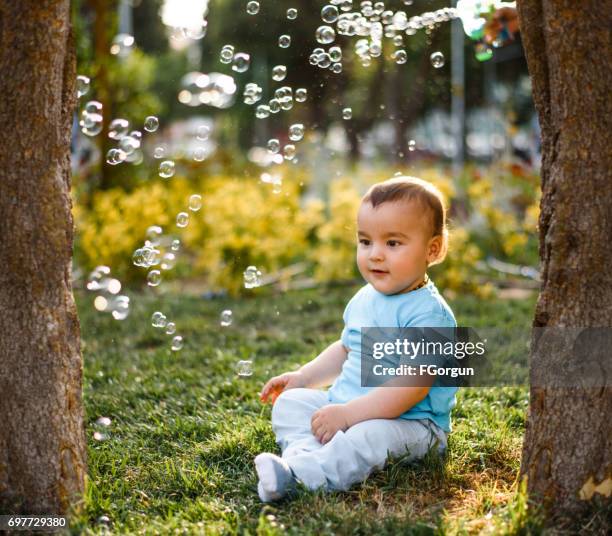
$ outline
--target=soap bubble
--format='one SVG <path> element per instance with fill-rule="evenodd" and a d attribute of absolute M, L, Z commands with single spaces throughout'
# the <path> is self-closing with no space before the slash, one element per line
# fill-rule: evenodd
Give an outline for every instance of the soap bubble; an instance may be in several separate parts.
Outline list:
<path fill-rule="evenodd" d="M 88 290 L 92 291 L 96 291 L 101 289 L 100 282 L 104 277 L 110 275 L 110 267 L 103 265 L 101 265 L 94 268 L 88 277 L 88 282 L 86 286 Z"/>
<path fill-rule="evenodd" d="M 77 98 L 79 98 L 88 93 L 90 88 L 90 78 L 86 76 L 82 75 L 78 75 L 76 80 Z"/>
<path fill-rule="evenodd" d="M 119 142 L 119 148 L 125 152 L 127 157 L 140 148 L 140 142 L 137 138 L 130 135 L 126 135 L 128 136 L 123 136 Z"/>
<path fill-rule="evenodd" d="M 247 83 L 244 90 L 243 95 L 245 104 L 252 105 L 256 103 L 261 100 L 262 94 L 262 88 L 258 84 L 254 83 Z"/>
<path fill-rule="evenodd" d="M 176 223 L 177 227 L 183 228 L 187 226 L 189 222 L 189 214 L 185 212 L 179 212 L 176 217 Z"/>
<path fill-rule="evenodd" d="M 302 139 L 304 135 L 304 128 L 303 124 L 296 123 L 296 124 L 291 125 L 289 129 L 289 137 L 291 141 L 298 141 Z"/>
<path fill-rule="evenodd" d="M 317 42 L 324 44 L 328 44 L 332 43 L 335 39 L 335 32 L 333 28 L 329 26 L 324 25 L 317 28 L 315 35 Z"/>
<path fill-rule="evenodd" d="M 145 118 L 144 125 L 144 129 L 149 132 L 154 132 L 158 129 L 159 125 L 159 119 L 155 116 L 148 116 Z"/>
<path fill-rule="evenodd" d="M 237 374 L 240 376 L 251 376 L 253 373 L 251 366 L 252 368 L 252 361 L 250 360 L 240 360 L 237 364 Z"/>
<path fill-rule="evenodd" d="M 242 52 L 239 52 L 234 55 L 233 59 L 232 70 L 241 73 L 245 72 L 248 70 L 250 63 L 250 55 Z"/>
<path fill-rule="evenodd" d="M 148 227 L 145 233 L 146 239 L 151 246 L 156 246 L 160 244 L 163 231 L 162 227 L 155 225 L 153 225 Z"/>
<path fill-rule="evenodd" d="M 279 37 L 278 44 L 280 48 L 288 48 L 291 44 L 291 36 L 289 35 L 284 34 Z"/>
<path fill-rule="evenodd" d="M 109 435 L 99 431 L 95 431 L 93 435 L 93 438 L 97 441 L 104 441 L 108 439 L 109 437 Z M 104 517 L 106 516 L 101 516 Z"/>
<path fill-rule="evenodd" d="M 335 6 L 331 5 L 327 5 L 322 8 L 321 13 L 321 17 L 324 22 L 331 23 L 335 22 L 338 18 L 339 14 L 338 10 Z"/>
<path fill-rule="evenodd" d="M 307 89 L 303 88 L 297 88 L 295 94 L 295 98 L 296 102 L 305 102 L 307 98 Z"/>
<path fill-rule="evenodd" d="M 161 259 L 160 266 L 162 270 L 170 270 L 175 267 L 176 261 L 176 256 L 171 252 L 165 252 Z"/>
<path fill-rule="evenodd" d="M 296 150 L 295 145 L 291 144 L 288 144 L 284 146 L 283 151 L 284 158 L 287 160 L 292 160 L 295 156 Z"/>
<path fill-rule="evenodd" d="M 247 13 L 251 15 L 255 15 L 259 12 L 260 8 L 260 6 L 259 2 L 255 0 L 252 0 L 247 3 L 246 8 Z"/>
<path fill-rule="evenodd" d="M 331 64 L 332 63 L 331 58 L 329 54 L 325 52 L 320 53 L 317 58 L 317 63 L 320 68 L 328 68 Z"/>
<path fill-rule="evenodd" d="M 221 312 L 220 319 L 220 325 L 224 327 L 230 326 L 232 324 L 233 320 L 233 314 L 231 310 L 224 310 Z"/>
<path fill-rule="evenodd" d="M 101 114 L 103 109 L 103 105 L 98 101 L 90 101 L 86 103 L 85 108 L 85 112 L 88 114 L 94 114 L 96 113 Z"/>
<path fill-rule="evenodd" d="M 274 93 L 275 98 L 279 99 L 280 100 L 286 97 L 292 97 L 292 88 L 289 86 L 284 86 L 277 88 Z"/>
<path fill-rule="evenodd" d="M 97 519 L 97 523 L 101 525 L 109 526 L 111 525 L 111 521 L 109 517 L 105 515 L 103 515 L 98 518 Z"/>
<path fill-rule="evenodd" d="M 161 282 L 162 278 L 161 273 L 159 270 L 155 269 L 154 270 L 150 270 L 148 274 L 147 275 L 147 284 L 152 287 L 154 287 L 158 286 Z"/>
<path fill-rule="evenodd" d="M 244 288 L 253 288 L 261 286 L 261 272 L 254 266 L 250 266 L 243 272 L 244 280 Z"/>
<path fill-rule="evenodd" d="M 405 64 L 407 61 L 407 54 L 405 50 L 404 49 L 400 49 L 395 51 L 392 55 L 392 59 L 398 64 Z"/>
<path fill-rule="evenodd" d="M 160 159 L 164 157 L 166 153 L 166 148 L 163 146 L 156 146 L 154 150 L 153 155 L 155 159 Z"/>
<path fill-rule="evenodd" d="M 201 141 L 204 141 L 208 139 L 210 134 L 210 129 L 207 125 L 202 125 L 197 128 L 196 135 L 197 139 Z"/>
<path fill-rule="evenodd" d="M 116 148 L 111 148 L 107 153 L 106 158 L 106 162 L 111 165 L 116 165 L 122 162 L 127 158 L 127 154 L 123 150 Z"/>
<path fill-rule="evenodd" d="M 330 68 L 334 73 L 338 74 L 342 72 L 342 63 L 334 63 Z"/>
<path fill-rule="evenodd" d="M 227 64 L 231 63 L 234 57 L 234 47 L 231 45 L 224 45 L 221 50 L 220 55 L 220 62 L 224 64 Z"/>
<path fill-rule="evenodd" d="M 277 99 L 271 99 L 269 102 L 269 111 L 272 113 L 278 113 L 281 109 L 280 105 L 280 101 Z"/>
<path fill-rule="evenodd" d="M 410 139 L 408 143 L 408 148 L 411 152 L 415 150 L 416 148 L 416 142 L 414 139 Z"/>
<path fill-rule="evenodd" d="M 163 178 L 171 178 L 175 173 L 175 165 L 174 161 L 169 160 L 165 160 L 160 163 L 159 168 L 159 176 Z"/>
<path fill-rule="evenodd" d="M 298 14 L 298 10 L 294 8 L 289 8 L 286 13 L 287 19 L 291 20 L 295 20 L 297 18 Z"/>
<path fill-rule="evenodd" d="M 255 116 L 256 114 L 256 118 L 261 119 L 269 117 L 270 111 L 270 110 L 269 106 L 265 105 L 261 105 L 257 106 Z"/>
<path fill-rule="evenodd" d="M 279 152 L 280 150 L 280 143 L 278 139 L 273 138 L 269 140 L 268 139 L 267 146 L 268 150 L 272 153 L 275 154 Z"/>
<path fill-rule="evenodd" d="M 342 110 L 342 118 L 345 120 L 350 120 L 352 117 L 352 109 L 349 107 L 347 107 Z"/>
<path fill-rule="evenodd" d="M 95 136 L 99 134 L 102 130 L 103 126 L 103 118 L 101 114 L 95 112 L 89 113 L 85 110 L 83 110 L 79 124 L 83 133 L 88 136 Z"/>
<path fill-rule="evenodd" d="M 171 250 L 177 252 L 175 251 L 179 251 L 180 247 L 180 240 L 178 239 L 174 239 L 172 242 L 171 246 Z"/>
<path fill-rule="evenodd" d="M 287 69 L 286 66 L 282 65 L 276 65 L 275 67 L 274 65 L 272 72 L 272 76 L 273 80 L 277 81 L 281 81 L 285 79 L 287 73 Z"/>
<path fill-rule="evenodd" d="M 438 51 L 431 54 L 430 59 L 431 63 L 434 68 L 439 68 L 443 67 L 445 63 L 445 59 L 443 54 Z"/>
<path fill-rule="evenodd" d="M 129 297 L 124 295 L 115 297 L 111 304 L 112 311 L 110 312 L 115 320 L 124 320 L 129 314 Z"/>
<path fill-rule="evenodd" d="M 121 289 L 121 282 L 117 279 L 113 278 L 109 278 L 106 282 L 105 286 L 107 291 L 109 293 L 114 295 L 119 293 Z"/>
<path fill-rule="evenodd" d="M 182 349 L 184 344 L 182 336 L 175 336 L 172 341 L 171 348 L 172 351 L 178 351 Z"/>
<path fill-rule="evenodd" d="M 189 198 L 188 205 L 190 210 L 194 212 L 195 212 L 199 211 L 202 207 L 202 196 L 198 194 L 192 194 Z"/>
<path fill-rule="evenodd" d="M 198 162 L 204 161 L 206 157 L 207 153 L 207 152 L 205 147 L 198 146 L 200 147 L 196 147 L 193 151 L 193 159 Z"/>
<path fill-rule="evenodd" d="M 95 422 L 95 426 L 102 427 L 109 427 L 111 424 L 111 419 L 103 416 L 98 418 Z"/>
<path fill-rule="evenodd" d="M 115 140 L 119 140 L 127 134 L 129 129 L 129 121 L 120 118 L 112 120 L 109 126 L 108 137 Z"/>
<path fill-rule="evenodd" d="M 332 62 L 339 62 L 342 58 L 342 49 L 338 46 L 331 46 L 329 50 L 329 55 Z"/>
<path fill-rule="evenodd" d="M 130 53 L 134 44 L 134 38 L 131 34 L 120 33 L 114 37 L 111 45 L 110 52 L 112 55 L 116 55 L 120 57 L 127 57 Z"/>
<path fill-rule="evenodd" d="M 99 295 L 101 296 L 97 296 L 94 300 L 94 307 L 97 311 L 101 311 L 102 312 L 108 310 L 108 307 L 109 303 L 107 298 L 103 296 Z"/>
<path fill-rule="evenodd" d="M 167 322 L 166 316 L 161 312 L 157 311 L 155 312 L 154 312 L 151 318 L 152 326 L 156 328 L 162 328 L 166 326 Z"/>
<path fill-rule="evenodd" d="M 166 328 L 165 333 L 168 335 L 173 335 L 176 331 L 176 326 L 174 322 L 168 322 L 166 326 Z"/>

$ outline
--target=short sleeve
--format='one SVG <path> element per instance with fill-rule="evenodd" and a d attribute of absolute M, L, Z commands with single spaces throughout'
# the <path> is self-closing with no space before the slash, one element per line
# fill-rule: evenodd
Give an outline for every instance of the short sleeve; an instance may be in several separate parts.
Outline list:
<path fill-rule="evenodd" d="M 341 336 L 341 341 L 344 347 L 349 348 L 349 336 L 348 321 L 350 313 L 351 305 L 353 300 L 351 299 L 345 308 L 343 315 L 343 320 L 344 324 Z"/>
<path fill-rule="evenodd" d="M 418 315 L 409 322 L 403 325 L 403 327 L 450 327 L 448 328 L 456 327 L 456 321 L 442 308 L 438 311 L 434 310 L 424 313 Z"/>

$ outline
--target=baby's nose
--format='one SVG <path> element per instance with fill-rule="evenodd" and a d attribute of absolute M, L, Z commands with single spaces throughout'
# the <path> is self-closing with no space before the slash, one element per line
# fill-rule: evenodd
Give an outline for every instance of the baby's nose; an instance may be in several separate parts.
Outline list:
<path fill-rule="evenodd" d="M 370 250 L 370 259 L 382 259 L 383 255 L 382 248 L 378 246 L 375 245 L 374 244 Z"/>

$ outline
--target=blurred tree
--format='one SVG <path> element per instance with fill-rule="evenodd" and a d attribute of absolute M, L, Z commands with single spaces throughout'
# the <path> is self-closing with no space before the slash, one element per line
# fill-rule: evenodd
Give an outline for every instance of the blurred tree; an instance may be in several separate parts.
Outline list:
<path fill-rule="evenodd" d="M 0 233 L 2 237 L 0 283 L 0 387 L 0 509 L 3 514 L 67 514 L 71 505 L 76 505 L 85 490 L 86 452 L 82 398 L 82 366 L 79 322 L 71 288 L 71 257 L 73 238 L 70 193 L 70 133 L 76 98 L 75 50 L 71 33 L 69 0 L 0 0 L 0 7 L 0 72 L 12 75 L 0 77 L 0 121 L 15 142 L 0 153 Z"/>
<path fill-rule="evenodd" d="M 539 225 L 542 284 L 533 327 L 607 328 L 607 341 L 597 346 L 593 337 L 589 348 L 567 348 L 563 345 L 539 344 L 536 336 L 533 340 L 530 403 L 521 472 L 528 476 L 528 490 L 531 496 L 542 500 L 554 520 L 572 522 L 594 510 L 599 499 L 608 504 L 612 491 L 612 469 L 610 457 L 612 450 L 612 389 L 609 376 L 609 350 L 612 321 L 612 249 L 609 244 L 612 227 L 612 192 L 610 180 L 612 133 L 610 95 L 612 72 L 604 67 L 612 53 L 610 34 L 612 12 L 593 0 L 577 9 L 571 0 L 520 0 L 517 4 L 523 41 L 533 85 L 533 94 L 541 125 L 543 150 L 541 211 Z M 564 371 L 575 370 L 573 387 L 552 385 Z M 597 374 L 587 368 L 588 377 L 580 370 L 585 364 L 578 353 L 590 356 L 596 366 Z M 533 384 L 533 377 L 545 378 L 548 372 L 548 385 Z M 601 380 L 593 388 L 593 380 Z"/>

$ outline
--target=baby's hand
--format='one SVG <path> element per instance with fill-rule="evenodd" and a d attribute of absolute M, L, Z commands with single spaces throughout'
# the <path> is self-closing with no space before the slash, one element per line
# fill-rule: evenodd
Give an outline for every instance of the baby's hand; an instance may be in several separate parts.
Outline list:
<path fill-rule="evenodd" d="M 346 431 L 349 427 L 348 422 L 347 409 L 345 404 L 331 404 L 323 407 L 313 413 L 311 420 L 312 433 L 320 443 L 324 444 L 330 441 L 339 430 Z"/>
<path fill-rule="evenodd" d="M 260 400 L 265 403 L 269 398 L 273 404 L 278 396 L 285 390 L 301 387 L 305 387 L 305 380 L 302 373 L 299 370 L 294 372 L 288 372 L 272 378 L 265 384 L 260 394 Z"/>

